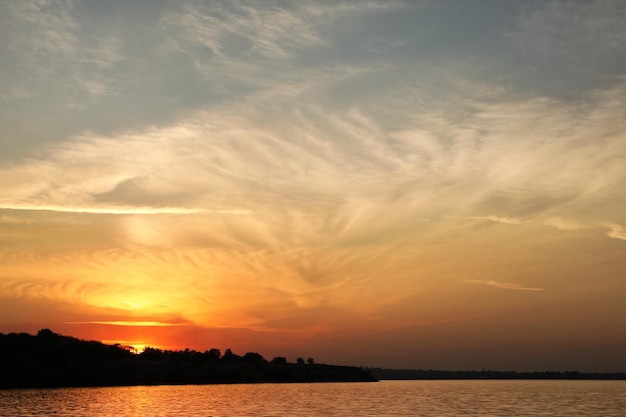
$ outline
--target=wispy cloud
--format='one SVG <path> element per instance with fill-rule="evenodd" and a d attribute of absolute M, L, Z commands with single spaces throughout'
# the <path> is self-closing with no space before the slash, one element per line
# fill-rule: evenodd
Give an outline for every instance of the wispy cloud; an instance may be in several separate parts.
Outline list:
<path fill-rule="evenodd" d="M 499 223 L 510 224 L 519 224 L 523 222 L 520 219 L 503 216 L 489 215 L 491 216 L 481 216 L 469 217 L 469 219 L 478 220 L 486 220 Z"/>
<path fill-rule="evenodd" d="M 225 3 L 213 2 L 208 4 L 200 5 L 184 4 L 180 10 L 171 12 L 164 16 L 162 23 L 169 25 L 173 25 L 184 31 L 187 41 L 192 41 L 208 48 L 210 52 L 218 56 L 232 54 L 237 49 L 232 49 L 235 43 L 239 45 L 239 53 L 250 53 L 274 58 L 288 56 L 290 49 L 297 49 L 323 43 L 321 36 L 314 27 L 319 21 L 311 19 L 311 15 L 301 15 L 298 11 L 275 7 L 260 9 L 242 2 L 231 2 Z M 180 44 L 177 49 L 186 48 Z"/>
<path fill-rule="evenodd" d="M 75 52 L 79 43 L 78 38 L 74 32 L 78 25 L 72 14 L 74 7 L 74 1 L 43 1 L 34 3 L 10 2 L 5 2 L 2 7 L 14 18 L 17 25 L 27 25 L 38 32 L 38 36 L 27 36 L 17 31 L 12 32 L 18 36 L 9 41 L 9 47 L 26 52 L 27 56 L 53 53 L 57 51 L 63 53 L 71 54 Z"/>
<path fill-rule="evenodd" d="M 526 73 L 521 77 L 524 85 L 540 91 L 568 95 L 577 94 L 595 86 L 599 83 L 610 84 L 614 75 L 621 72 L 624 62 L 620 45 L 626 42 L 626 24 L 623 19 L 626 9 L 622 1 L 580 2 L 555 1 L 543 3 L 537 8 L 523 9 L 519 16 L 518 27 L 508 34 L 514 53 L 519 55 L 518 68 L 523 68 L 518 74 Z"/>
<path fill-rule="evenodd" d="M 614 224 L 609 226 L 610 230 L 607 234 L 608 236 L 612 238 L 626 240 L 626 228 L 622 226 Z"/>
<path fill-rule="evenodd" d="M 21 204 L 7 204 L 0 202 L 0 209 L 9 210 L 40 211 L 46 211 L 72 213 L 101 214 L 153 214 L 189 214 L 202 212 L 202 209 L 166 207 L 90 207 L 83 207 L 61 206 L 43 205 Z"/>
<path fill-rule="evenodd" d="M 545 288 L 533 287 L 526 287 L 520 284 L 515 283 L 491 280 L 468 279 L 470 280 L 465 280 L 466 282 L 485 285 L 503 289 L 511 290 L 530 291 L 543 291 Z"/>
<path fill-rule="evenodd" d="M 2 27 L 12 27 L 6 34 L 5 51 L 11 58 L 11 72 L 19 71 L 22 75 L 18 80 L 10 77 L 5 78 L 15 86 L 13 95 L 5 95 L 5 100 L 14 97 L 40 97 L 44 93 L 57 89 L 73 89 L 77 87 L 83 92 L 100 95 L 112 93 L 116 85 L 108 71 L 123 59 L 116 38 L 107 36 L 93 36 L 78 18 L 79 8 L 74 1 L 50 1 L 35 2 L 3 2 L 0 6 L 5 11 L 0 19 L 3 23 Z M 27 79 L 30 83 L 18 83 Z M 32 86 L 40 86 L 40 92 Z"/>
<path fill-rule="evenodd" d="M 347 15 L 357 16 L 370 12 L 406 8 L 407 4 L 403 2 L 362 2 L 358 5 L 343 2 L 323 3 L 294 3 L 284 8 L 275 3 L 270 7 L 259 8 L 251 3 L 240 1 L 232 2 L 213 2 L 206 4 L 185 4 L 174 8 L 162 16 L 162 23 L 165 27 L 170 25 L 179 29 L 186 41 L 177 43 L 176 49 L 183 50 L 196 44 L 205 46 L 213 54 L 219 56 L 260 56 L 274 59 L 291 57 L 293 52 L 307 48 L 310 52 L 311 46 L 327 46 L 332 41 L 328 29 L 338 29 L 333 26 L 338 19 Z"/>
<path fill-rule="evenodd" d="M 552 217 L 545 220 L 543 224 L 554 227 L 560 230 L 570 231 L 583 229 L 587 227 L 578 222 L 558 217 Z"/>
<path fill-rule="evenodd" d="M 302 236 L 356 233 L 376 225 L 381 233 L 411 235 L 411 229 L 399 223 L 416 217 L 436 219 L 434 226 L 448 216 L 522 225 L 524 217 L 547 223 L 562 211 L 593 225 L 604 218 L 618 218 L 620 209 L 613 204 L 597 205 L 615 198 L 625 169 L 614 156 L 626 151 L 620 135 L 624 129 L 618 121 L 622 108 L 610 93 L 589 96 L 597 104 L 586 109 L 586 122 L 573 127 L 567 121 L 582 111 L 548 100 L 512 101 L 496 94 L 491 100 L 500 100 L 498 105 L 459 100 L 458 106 L 472 105 L 474 110 L 458 120 L 431 110 L 421 114 L 422 104 L 387 101 L 396 118 L 403 117 L 391 128 L 387 113 L 375 112 L 366 99 L 360 107 L 326 109 L 313 102 L 272 101 L 271 96 L 255 95 L 243 103 L 234 103 L 195 113 L 168 126 L 139 129 L 108 136 L 87 133 L 47 149 L 44 157 L 0 167 L 3 207 L 101 213 L 195 213 L 201 210 L 217 213 L 258 213 L 256 219 L 277 234 L 281 228 L 275 207 L 302 213 Z M 603 137 L 602 146 L 583 140 L 589 136 Z M 445 111 L 451 103 L 434 101 L 430 104 Z M 505 215 L 475 216 L 487 210 Z M 401 103 L 407 108 L 398 112 Z"/>
<path fill-rule="evenodd" d="M 282 4 L 275 2 L 269 7 L 260 7 L 253 3 L 243 1 L 175 4 L 163 12 L 160 24 L 161 34 L 164 40 L 161 46 L 164 55 L 181 63 L 190 64 L 190 69 L 211 82 L 211 89 L 221 94 L 245 95 L 252 91 L 289 85 L 296 88 L 300 84 L 307 85 L 318 76 L 318 71 L 335 72 L 357 65 L 330 59 L 309 60 L 310 55 L 334 56 L 339 38 L 358 31 L 367 17 L 375 13 L 382 13 L 414 7 L 405 2 L 361 2 L 357 5 L 347 2 L 296 3 Z"/>

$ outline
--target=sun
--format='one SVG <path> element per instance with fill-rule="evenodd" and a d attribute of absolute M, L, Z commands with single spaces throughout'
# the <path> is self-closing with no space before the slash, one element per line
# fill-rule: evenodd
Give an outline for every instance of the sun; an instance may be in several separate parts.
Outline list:
<path fill-rule="evenodd" d="M 150 346 L 150 345 L 142 341 L 117 340 L 116 340 L 102 340 L 101 342 L 107 345 L 112 345 L 128 351 L 135 354 L 139 354 L 143 352 L 146 347 Z"/>
<path fill-rule="evenodd" d="M 148 345 L 144 343 L 138 343 L 130 342 L 132 343 L 131 347 L 134 348 L 134 351 L 131 351 L 136 354 L 140 354 L 145 351 L 145 349 L 150 345 Z"/>

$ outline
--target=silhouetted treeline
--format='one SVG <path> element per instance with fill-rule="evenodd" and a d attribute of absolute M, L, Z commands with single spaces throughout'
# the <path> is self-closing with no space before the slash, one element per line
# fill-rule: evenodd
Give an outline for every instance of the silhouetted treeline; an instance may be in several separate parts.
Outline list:
<path fill-rule="evenodd" d="M 430 370 L 394 369 L 371 368 L 363 368 L 369 371 L 372 376 L 381 380 L 424 380 L 461 379 L 551 379 L 574 380 L 626 380 L 626 373 L 589 373 L 574 371 L 553 371 L 531 372 L 499 371 L 484 370 L 478 371 L 452 371 Z"/>
<path fill-rule="evenodd" d="M 140 354 L 133 353 L 131 348 L 119 345 L 108 345 L 94 341 L 86 341 L 58 334 L 43 328 L 36 336 L 25 333 L 0 334 L 0 388 L 17 388 L 174 384 L 286 382 L 375 381 L 366 371 L 357 367 L 322 365 L 315 364 L 311 357 L 306 365 L 300 357 L 296 363 L 288 363 L 285 357 L 277 357 L 269 362 L 258 353 L 250 352 L 240 356 L 227 349 L 223 355 L 217 348 L 201 352 L 191 350 L 175 351 L 147 348 Z"/>

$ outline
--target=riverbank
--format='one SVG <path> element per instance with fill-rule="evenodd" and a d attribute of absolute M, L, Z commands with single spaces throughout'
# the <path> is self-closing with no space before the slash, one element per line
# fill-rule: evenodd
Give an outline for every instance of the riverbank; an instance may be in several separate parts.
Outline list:
<path fill-rule="evenodd" d="M 568 371 L 549 371 L 527 372 L 483 370 L 479 371 L 464 371 L 460 370 L 454 371 L 407 369 L 366 368 L 372 376 L 380 380 L 466 380 L 499 379 L 554 380 L 626 380 L 626 372 L 607 373 Z"/>
<path fill-rule="evenodd" d="M 249 352 L 241 357 L 228 349 L 224 355 L 216 349 L 200 352 L 192 350 L 171 351 L 149 348 L 139 354 L 121 345 L 108 345 L 95 341 L 86 341 L 58 334 L 46 329 L 33 336 L 25 333 L 0 334 L 0 388 L 92 387 L 99 386 L 157 385 L 283 382 L 363 382 L 377 381 L 367 371 L 357 367 L 319 364 L 310 359 L 306 362 L 299 358 L 296 363 L 290 363 L 283 357 L 277 357 L 269 361 L 257 353 Z"/>

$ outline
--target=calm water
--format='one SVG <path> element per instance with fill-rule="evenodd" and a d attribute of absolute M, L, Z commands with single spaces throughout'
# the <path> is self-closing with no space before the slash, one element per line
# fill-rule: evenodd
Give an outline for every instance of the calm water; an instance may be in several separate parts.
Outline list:
<path fill-rule="evenodd" d="M 626 381 L 384 381 L 377 383 L 280 384 L 179 386 L 154 386 L 29 390 L 0 390 L 0 416 L 96 416 L 109 417 L 190 416 L 479 416 L 591 416 L 595 417 L 626 416 Z"/>

